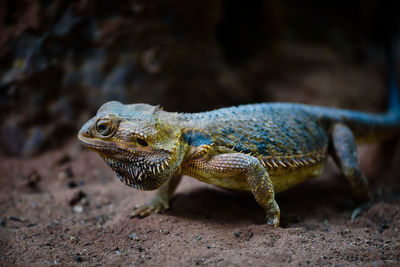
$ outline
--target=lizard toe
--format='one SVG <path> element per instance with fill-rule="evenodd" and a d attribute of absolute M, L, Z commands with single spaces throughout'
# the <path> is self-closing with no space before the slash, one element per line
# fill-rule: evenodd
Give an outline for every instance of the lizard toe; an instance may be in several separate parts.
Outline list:
<path fill-rule="evenodd" d="M 143 218 L 155 212 L 156 213 L 160 213 L 168 209 L 169 209 L 169 204 L 159 200 L 158 198 L 155 198 L 143 204 L 135 206 L 135 210 L 130 216 L 130 218 L 138 217 L 139 218 Z"/>
<path fill-rule="evenodd" d="M 267 224 L 274 227 L 278 227 L 280 222 L 279 217 L 277 216 L 268 216 L 267 214 Z"/>

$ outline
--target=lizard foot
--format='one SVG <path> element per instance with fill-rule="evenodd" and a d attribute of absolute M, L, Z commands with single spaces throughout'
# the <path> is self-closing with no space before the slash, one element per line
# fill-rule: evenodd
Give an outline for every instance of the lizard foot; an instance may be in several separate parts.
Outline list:
<path fill-rule="evenodd" d="M 274 227 L 278 227 L 280 223 L 280 221 L 279 216 L 273 215 L 267 215 L 266 218 L 267 224 Z"/>
<path fill-rule="evenodd" d="M 280 211 L 279 207 L 276 202 L 277 201 L 272 201 L 274 202 L 270 202 L 269 205 L 268 209 L 266 211 L 266 218 L 267 224 L 274 227 L 278 227 L 280 223 Z"/>
<path fill-rule="evenodd" d="M 143 218 L 149 215 L 154 212 L 159 213 L 169 209 L 169 203 L 165 201 L 163 201 L 163 199 L 159 197 L 156 197 L 151 200 L 143 204 L 137 205 L 135 206 L 135 210 L 130 216 L 130 218 L 138 217 L 139 218 Z"/>
<path fill-rule="evenodd" d="M 351 222 L 352 222 L 361 214 L 365 211 L 367 211 L 373 204 L 372 202 L 369 202 L 362 204 L 358 206 L 352 211 L 351 218 Z"/>

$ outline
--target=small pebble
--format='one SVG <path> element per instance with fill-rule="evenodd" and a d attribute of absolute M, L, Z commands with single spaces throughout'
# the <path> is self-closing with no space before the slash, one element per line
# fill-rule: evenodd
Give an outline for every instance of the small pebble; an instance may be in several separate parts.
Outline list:
<path fill-rule="evenodd" d="M 27 175 L 27 179 L 24 185 L 25 186 L 31 189 L 37 189 L 37 184 L 40 182 L 41 178 L 41 177 L 37 170 L 33 170 L 32 172 Z"/>
<path fill-rule="evenodd" d="M 72 178 L 74 175 L 71 169 L 72 168 L 67 167 L 69 168 L 66 168 L 64 172 L 65 172 L 65 173 L 68 178 Z"/>
<path fill-rule="evenodd" d="M 380 233 L 382 233 L 384 230 L 389 228 L 388 224 L 387 223 L 385 219 L 380 225 L 379 232 Z"/>
<path fill-rule="evenodd" d="M 75 188 L 79 185 L 74 181 L 69 181 L 67 185 L 68 185 L 69 188 Z"/>
<path fill-rule="evenodd" d="M 77 205 L 73 207 L 73 211 L 77 213 L 82 213 L 83 211 L 83 207 L 79 205 Z"/>
<path fill-rule="evenodd" d="M 58 176 L 57 176 L 59 180 L 67 180 L 68 178 L 72 178 L 74 175 L 71 169 L 70 168 L 66 168 L 66 169 L 58 173 Z"/>
<path fill-rule="evenodd" d="M 78 254 L 77 253 L 74 257 L 74 260 L 77 262 L 82 262 L 83 260 L 83 258 Z"/>
<path fill-rule="evenodd" d="M 74 193 L 69 201 L 69 204 L 72 206 L 76 205 L 78 203 L 84 198 L 86 197 L 86 194 L 82 191 L 78 191 L 74 192 Z"/>
<path fill-rule="evenodd" d="M 56 164 L 61 166 L 62 165 L 70 161 L 71 159 L 69 155 L 67 154 L 64 155 L 56 161 Z"/>
<path fill-rule="evenodd" d="M 12 216 L 8 218 L 10 219 L 8 220 L 12 220 L 18 222 L 22 222 L 23 221 L 20 217 L 14 216 Z"/>
<path fill-rule="evenodd" d="M 135 232 L 129 236 L 130 241 L 131 240 L 136 239 L 137 235 L 137 233 Z"/>

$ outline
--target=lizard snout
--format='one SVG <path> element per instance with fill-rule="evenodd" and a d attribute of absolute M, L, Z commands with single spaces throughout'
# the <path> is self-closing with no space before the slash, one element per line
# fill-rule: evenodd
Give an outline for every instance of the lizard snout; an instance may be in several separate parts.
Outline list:
<path fill-rule="evenodd" d="M 93 124 L 92 120 L 90 120 L 84 124 L 79 131 L 78 136 L 78 140 L 79 138 L 82 142 L 82 138 L 91 138 L 92 136 L 91 129 Z"/>

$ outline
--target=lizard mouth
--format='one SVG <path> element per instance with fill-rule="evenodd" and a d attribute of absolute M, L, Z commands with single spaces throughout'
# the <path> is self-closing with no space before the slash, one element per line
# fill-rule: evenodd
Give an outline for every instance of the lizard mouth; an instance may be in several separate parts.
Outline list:
<path fill-rule="evenodd" d="M 78 135 L 78 138 L 82 144 L 86 147 L 91 150 L 93 150 L 99 153 L 104 152 L 112 152 L 119 153 L 124 149 L 115 146 L 112 142 L 108 142 L 100 140 L 99 141 L 92 138 L 88 138 L 81 135 Z"/>

